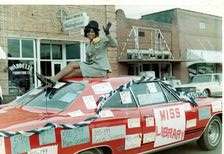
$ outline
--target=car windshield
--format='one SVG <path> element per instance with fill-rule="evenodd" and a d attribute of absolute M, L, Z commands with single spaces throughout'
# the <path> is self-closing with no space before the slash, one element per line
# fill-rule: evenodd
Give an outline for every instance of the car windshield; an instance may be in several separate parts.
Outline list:
<path fill-rule="evenodd" d="M 48 91 L 48 95 L 46 97 L 46 89 L 45 91 L 42 87 L 36 88 L 24 95 L 20 98 L 16 100 L 17 103 L 25 106 L 32 107 L 45 108 L 65 110 L 69 107 L 80 94 L 83 90 L 85 88 L 85 84 L 81 83 L 66 83 L 62 84 L 57 88 L 55 88 L 50 91 Z"/>
<path fill-rule="evenodd" d="M 200 75 L 193 77 L 193 79 L 189 82 L 192 83 L 200 83 L 207 82 L 211 82 L 211 77 L 213 76 L 209 75 Z"/>

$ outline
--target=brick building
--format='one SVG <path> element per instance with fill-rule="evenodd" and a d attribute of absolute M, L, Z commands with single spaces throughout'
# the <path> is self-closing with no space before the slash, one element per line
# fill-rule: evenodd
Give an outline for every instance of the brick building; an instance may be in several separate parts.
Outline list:
<path fill-rule="evenodd" d="M 180 79 L 183 83 L 187 81 L 190 75 L 199 73 L 216 72 L 221 72 L 222 65 L 219 59 L 215 61 L 206 59 L 206 56 L 211 58 L 220 55 L 222 38 L 221 33 L 221 17 L 180 9 L 174 9 L 152 14 L 145 15 L 140 19 L 132 19 L 126 18 L 122 10 L 115 10 L 115 6 L 108 6 L 98 5 L 90 6 L 86 5 L 76 6 L 47 6 L 35 5 L 31 6 L 7 5 L 0 5 L 0 58 L 2 53 L 8 55 L 6 59 L 0 59 L 0 83 L 4 94 L 13 94 L 18 93 L 18 89 L 23 93 L 36 86 L 38 82 L 33 72 L 38 72 L 50 77 L 56 73 L 70 61 L 85 61 L 85 46 L 86 42 L 80 29 L 65 31 L 63 28 L 63 21 L 64 17 L 73 15 L 81 12 L 85 12 L 89 16 L 90 20 L 96 20 L 99 22 L 101 31 L 100 35 L 105 35 L 102 31 L 102 25 L 105 25 L 108 21 L 112 22 L 111 33 L 118 41 L 119 45 L 117 49 L 111 48 L 108 49 L 109 57 L 113 72 L 110 76 L 125 75 L 138 75 L 144 73 L 143 75 L 147 75 L 153 71 L 155 72 L 155 76 L 160 78 L 176 76 L 175 78 Z M 197 54 L 205 54 L 204 59 L 190 59 L 197 56 Z"/>
<path fill-rule="evenodd" d="M 160 78 L 169 77 L 175 75 L 177 70 L 176 66 L 180 66 L 178 65 L 184 60 L 179 57 L 178 42 L 173 40 L 176 40 L 176 31 L 171 23 L 165 23 L 153 21 L 145 20 L 130 19 L 125 17 L 123 10 L 117 10 L 116 15 L 117 13 L 117 34 L 119 42 L 118 52 L 119 72 L 120 74 L 141 75 L 142 72 L 146 72 L 154 71 L 156 77 Z"/>
<path fill-rule="evenodd" d="M 101 29 L 100 35 L 104 35 L 102 26 L 106 24 L 108 21 L 112 22 L 111 33 L 116 39 L 116 25 L 115 6 L 108 6 L 98 5 L 90 6 L 86 5 L 56 6 L 47 6 L 35 5 L 31 6 L 7 5 L 0 5 L 0 45 L 2 53 L 7 53 L 8 57 L 5 59 L 0 59 L 0 84 L 4 94 L 18 94 L 18 92 L 22 94 L 34 87 L 37 86 L 37 80 L 35 74 L 36 71 L 48 76 L 52 76 L 56 73 L 70 61 L 83 61 L 85 58 L 85 47 L 86 41 L 81 33 L 81 29 L 67 31 L 63 30 L 62 21 L 65 16 L 70 16 L 84 11 L 88 15 L 90 20 L 94 20 L 98 21 Z M 114 76 L 117 76 L 117 66 L 116 57 L 117 49 L 110 48 L 108 53 Z"/>
<path fill-rule="evenodd" d="M 164 73 L 169 76 L 175 76 L 175 78 L 180 79 L 184 83 L 188 81 L 191 76 L 201 73 L 210 73 L 221 72 L 222 68 L 221 52 L 222 48 L 222 18 L 220 17 L 202 13 L 181 9 L 173 9 L 169 10 L 151 14 L 143 15 L 140 20 L 126 18 L 124 12 L 121 10 L 117 10 L 117 23 L 118 39 L 120 43 L 118 52 L 122 52 L 121 57 L 119 60 L 119 68 L 123 71 L 118 71 L 137 75 L 143 71 L 155 71 L 155 77 L 164 78 Z M 151 56 L 156 53 L 163 54 L 166 49 L 162 48 L 155 48 L 156 44 L 165 43 L 169 47 L 172 57 L 168 58 L 164 58 L 157 56 Z M 135 48 L 139 56 L 140 57 L 128 56 L 135 53 L 129 50 Z M 149 28 L 153 31 L 160 30 L 161 34 L 159 35 L 153 32 L 147 32 L 147 28 Z M 129 34 L 130 30 L 137 27 L 138 31 L 135 29 L 135 36 Z M 158 37 L 156 41 L 154 36 L 163 36 L 164 40 L 161 39 L 158 43 Z M 148 47 L 143 46 L 147 40 Z M 124 46 L 126 46 L 127 50 L 124 50 Z"/>

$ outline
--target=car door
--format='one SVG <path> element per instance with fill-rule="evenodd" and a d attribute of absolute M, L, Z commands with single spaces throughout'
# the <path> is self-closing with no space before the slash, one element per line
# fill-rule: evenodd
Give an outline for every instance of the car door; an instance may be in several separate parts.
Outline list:
<path fill-rule="evenodd" d="M 148 151 L 173 143 L 179 142 L 184 140 L 185 128 L 186 124 L 185 123 L 186 118 L 185 111 L 185 106 L 183 102 L 175 95 L 174 95 L 159 82 L 149 82 L 133 85 L 131 88 L 136 99 L 140 106 L 142 129 L 142 144 L 141 151 Z"/>
<path fill-rule="evenodd" d="M 215 74 L 212 76 L 212 80 L 210 84 L 211 91 L 212 95 L 221 95 L 222 88 L 222 84 L 221 75 L 217 74 Z"/>
<path fill-rule="evenodd" d="M 142 127 L 141 122 L 141 118 L 139 110 L 135 100 L 129 88 L 120 91 L 119 90 L 114 94 L 106 101 L 104 105 L 103 112 L 108 112 L 112 113 L 112 116 L 113 120 L 108 121 L 107 125 L 106 123 L 104 124 L 108 127 L 114 126 L 112 127 L 118 127 L 119 125 L 119 129 L 114 134 L 119 133 L 124 130 L 125 134 L 123 140 L 114 140 L 112 146 L 115 145 L 115 141 L 117 146 L 112 148 L 115 150 L 114 153 L 139 153 L 141 145 L 142 130 L 141 127 Z M 121 129 L 123 125 L 124 127 L 125 125 L 124 129 Z"/>

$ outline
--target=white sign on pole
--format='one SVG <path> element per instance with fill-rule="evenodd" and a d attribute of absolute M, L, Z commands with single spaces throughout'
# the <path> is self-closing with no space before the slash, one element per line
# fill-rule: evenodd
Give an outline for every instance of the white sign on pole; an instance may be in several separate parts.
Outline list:
<path fill-rule="evenodd" d="M 88 24 L 89 20 L 89 18 L 85 12 L 83 12 L 73 15 L 65 17 L 65 20 L 63 22 L 63 28 L 66 32 L 67 31 L 78 28 L 82 28 Z"/>

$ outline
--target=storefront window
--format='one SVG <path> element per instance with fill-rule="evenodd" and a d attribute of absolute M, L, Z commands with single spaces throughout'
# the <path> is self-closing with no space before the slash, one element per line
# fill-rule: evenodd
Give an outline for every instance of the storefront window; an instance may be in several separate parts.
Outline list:
<path fill-rule="evenodd" d="M 80 59 L 80 43 L 76 43 L 78 44 L 74 44 L 66 45 L 66 58 L 69 59 Z"/>
<path fill-rule="evenodd" d="M 33 41 L 34 40 L 22 40 L 22 57 L 29 58 L 33 58 L 34 56 Z"/>
<path fill-rule="evenodd" d="M 62 55 L 63 57 L 62 50 L 62 44 L 57 44 L 45 43 L 41 43 L 40 46 L 40 60 L 41 74 L 45 75 L 46 76 L 52 76 L 59 72 L 61 70 L 63 61 L 61 60 L 63 60 Z"/>
<path fill-rule="evenodd" d="M 52 47 L 52 55 L 53 59 L 62 59 L 62 46 L 60 45 L 53 44 Z"/>
<path fill-rule="evenodd" d="M 34 88 L 34 75 L 33 77 L 34 71 L 34 56 L 35 50 L 34 45 L 34 41 L 33 39 L 19 38 L 8 38 L 8 78 L 9 78 L 8 82 L 9 90 L 9 94 L 14 95 L 20 96 L 22 95 L 31 89 Z"/>
<path fill-rule="evenodd" d="M 50 44 L 41 44 L 40 49 L 40 55 L 41 59 L 50 59 L 50 52 L 51 54 L 50 49 Z"/>
<path fill-rule="evenodd" d="M 29 39 L 23 39 L 9 38 L 8 41 L 8 57 L 12 57 L 19 58 L 17 57 L 24 58 L 33 58 L 34 56 L 34 51 L 33 40 Z"/>
<path fill-rule="evenodd" d="M 41 74 L 45 76 L 52 76 L 52 70 L 51 72 L 52 67 L 51 66 L 51 62 L 49 61 L 41 61 Z"/>
<path fill-rule="evenodd" d="M 9 94 L 14 95 L 20 96 L 27 92 L 31 89 L 34 88 L 34 75 L 33 77 L 34 71 L 34 64 L 32 60 L 9 60 L 8 63 L 9 72 L 8 70 L 9 80 L 8 79 L 9 88 Z"/>
<path fill-rule="evenodd" d="M 161 79 L 167 79 L 171 77 L 172 75 L 172 64 L 170 63 L 151 63 L 149 64 L 135 64 L 129 65 L 128 69 L 128 73 L 129 75 L 133 75 L 150 76 L 154 76 Z"/>
<path fill-rule="evenodd" d="M 172 76 L 170 73 L 172 71 L 170 70 L 171 68 L 170 64 L 161 64 L 161 79 L 166 79 Z"/>
<path fill-rule="evenodd" d="M 18 39 L 8 39 L 8 57 L 20 57 L 20 40 Z"/>

